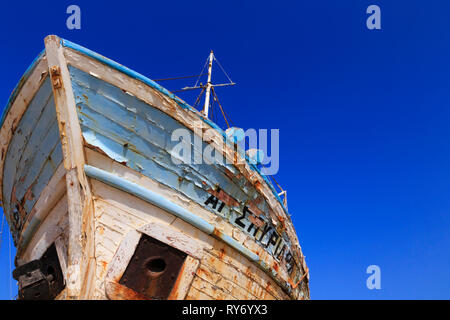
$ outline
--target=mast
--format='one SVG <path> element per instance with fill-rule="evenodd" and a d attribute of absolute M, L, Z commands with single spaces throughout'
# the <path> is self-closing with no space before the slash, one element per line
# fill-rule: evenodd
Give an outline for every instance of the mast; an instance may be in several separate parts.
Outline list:
<path fill-rule="evenodd" d="M 212 49 L 203 68 L 201 73 L 198 77 L 197 81 L 193 87 L 185 87 L 180 90 L 174 92 L 186 91 L 189 90 L 202 89 L 194 105 L 196 106 L 205 91 L 205 96 L 204 105 L 201 113 L 204 117 L 208 118 L 210 104 L 211 94 L 212 93 L 217 102 L 218 101 L 217 96 L 214 89 L 216 87 L 231 86 L 236 84 L 230 78 L 218 61 L 214 55 L 213 51 Z M 215 60 L 216 62 L 229 81 L 228 83 L 212 84 L 212 65 Z M 208 63 L 208 73 L 207 82 L 206 86 L 201 83 L 197 85 L 200 78 L 203 74 L 203 71 Z M 165 80 L 171 80 L 169 79 L 162 79 Z"/>
<path fill-rule="evenodd" d="M 214 57 L 213 50 L 211 50 L 209 57 L 208 76 L 208 78 L 206 88 L 205 99 L 204 106 L 202 112 L 205 117 L 208 118 L 209 105 L 210 99 L 210 94 L 212 85 L 211 81 L 212 71 L 212 66 Z"/>

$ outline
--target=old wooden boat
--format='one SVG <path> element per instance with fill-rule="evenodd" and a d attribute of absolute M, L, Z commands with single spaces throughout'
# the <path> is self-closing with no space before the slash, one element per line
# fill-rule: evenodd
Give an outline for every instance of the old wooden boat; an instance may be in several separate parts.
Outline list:
<path fill-rule="evenodd" d="M 54 36 L 45 38 L 45 49 L 27 70 L 12 94 L 1 118 L 0 143 L 1 154 L 0 169 L 1 201 L 17 250 L 13 275 L 19 282 L 19 299 L 309 299 L 309 274 L 292 222 L 285 206 L 271 182 L 226 138 L 226 134 L 204 115 L 153 81 L 123 66 L 85 48 Z M 200 146 L 217 148 L 231 163 L 193 164 L 187 163 L 175 164 L 170 157 L 174 144 L 170 135 L 179 128 L 200 133 Z M 213 135 L 205 138 L 201 134 L 205 129 L 212 129 Z"/>

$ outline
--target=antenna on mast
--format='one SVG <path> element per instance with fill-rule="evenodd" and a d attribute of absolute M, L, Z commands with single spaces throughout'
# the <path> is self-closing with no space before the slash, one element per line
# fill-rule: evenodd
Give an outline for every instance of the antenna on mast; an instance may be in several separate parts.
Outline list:
<path fill-rule="evenodd" d="M 202 89 L 202 90 L 195 104 L 198 102 L 204 91 L 205 93 L 205 98 L 203 108 L 201 112 L 206 118 L 208 118 L 211 98 L 211 91 L 213 94 L 217 102 L 217 96 L 213 87 L 228 86 L 237 84 L 233 82 L 225 71 L 220 64 L 214 55 L 213 50 L 211 50 L 204 68 L 208 65 L 207 81 L 206 85 L 201 84 L 197 85 L 198 81 L 203 74 L 203 68 L 202 72 L 197 80 L 196 84 L 192 87 L 184 87 L 179 91 L 184 91 L 198 89 Z M 212 69 L 213 61 L 216 61 L 219 66 L 230 82 L 228 83 L 216 84 L 212 84 Z"/>

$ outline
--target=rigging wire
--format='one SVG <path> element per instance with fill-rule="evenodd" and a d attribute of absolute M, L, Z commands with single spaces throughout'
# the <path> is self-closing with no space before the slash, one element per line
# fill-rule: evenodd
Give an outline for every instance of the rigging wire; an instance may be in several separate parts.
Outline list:
<path fill-rule="evenodd" d="M 184 79 L 189 78 L 200 77 L 204 75 L 205 75 L 205 73 L 201 73 L 203 74 L 188 76 L 177 77 L 171 78 L 158 79 L 154 79 L 152 80 L 156 82 L 161 81 L 166 81 L 173 80 Z"/>
<path fill-rule="evenodd" d="M 270 175 L 270 176 L 274 181 L 275 183 L 282 192 L 285 191 L 277 181 L 273 175 Z"/>
<path fill-rule="evenodd" d="M 203 86 L 202 90 L 198 96 L 193 106 L 194 107 L 196 107 L 198 102 L 199 102 L 200 99 L 202 95 L 206 88 L 204 87 Z"/>
<path fill-rule="evenodd" d="M 282 193 L 283 192 L 287 190 L 284 190 L 275 178 L 274 175 L 269 175 L 263 174 L 267 177 L 270 177 Z M 261 165 L 263 168 L 267 168 L 266 167 L 265 165 L 261 163 Z"/>
<path fill-rule="evenodd" d="M 214 98 L 217 102 L 224 118 L 226 123 L 228 127 L 229 128 L 230 128 L 229 121 L 228 123 L 227 117 L 219 101 L 216 93 L 214 88 L 212 88 L 212 93 L 213 91 Z"/>
<path fill-rule="evenodd" d="M 275 178 L 274 175 L 273 175 L 268 176 L 272 179 L 280 190 L 279 196 L 283 194 L 284 194 L 284 196 L 283 203 L 287 210 L 288 207 L 287 204 L 287 195 L 286 190 L 284 190 Z M 265 167 L 263 164 L 262 166 L 265 168 Z"/>
<path fill-rule="evenodd" d="M 200 74 L 201 75 L 204 73 L 205 68 L 208 63 L 209 57 L 208 55 L 208 58 L 207 58 L 205 63 Z M 201 76 L 200 76 L 199 76 L 194 86 L 195 87 L 197 86 L 198 82 L 199 81 Z"/>
<path fill-rule="evenodd" d="M 233 83 L 231 79 L 226 72 L 219 62 L 214 55 L 214 59 L 217 63 L 221 69 L 222 71 L 226 76 L 230 82 L 231 83 Z"/>
<path fill-rule="evenodd" d="M 207 74 L 208 73 L 204 73 L 204 71 L 208 63 L 209 57 L 208 57 L 199 75 L 182 77 L 173 78 L 161 79 L 152 80 L 156 82 L 159 81 L 172 80 L 189 78 L 196 77 L 197 77 L 194 87 L 197 87 L 197 85 L 201 77 L 202 76 Z M 181 90 L 172 91 L 172 93 L 176 93 L 185 91 L 185 89 L 181 89 Z"/>
<path fill-rule="evenodd" d="M 217 117 L 214 113 L 214 101 L 216 101 L 220 109 L 224 119 L 228 128 L 230 128 L 231 119 L 229 122 L 229 119 L 221 105 L 217 95 L 212 85 L 211 90 L 213 94 L 213 101 L 210 101 L 211 114 L 211 118 L 214 122 L 214 116 Z M 209 62 L 209 58 L 208 56 L 200 74 L 198 75 L 172 78 L 158 79 L 154 79 L 155 82 L 162 81 L 170 80 L 183 79 L 197 77 L 194 87 L 188 89 L 192 89 L 196 88 L 201 77 L 201 76 L 205 75 L 204 71 Z M 227 78 L 230 83 L 233 84 L 233 82 L 218 60 L 214 55 L 213 57 L 214 61 L 218 64 L 220 68 Z M 201 85 L 197 88 L 202 88 L 202 89 L 195 102 L 192 107 L 196 107 L 199 102 L 201 97 L 205 91 L 206 86 Z M 185 91 L 187 89 L 182 89 L 171 92 L 174 93 Z"/>

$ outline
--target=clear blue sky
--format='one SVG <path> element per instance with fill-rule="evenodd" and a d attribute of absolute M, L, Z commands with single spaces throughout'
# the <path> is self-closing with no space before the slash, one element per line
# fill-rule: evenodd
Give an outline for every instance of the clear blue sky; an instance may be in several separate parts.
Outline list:
<path fill-rule="evenodd" d="M 220 62 L 238 85 L 217 91 L 234 125 L 246 128 L 279 128 L 281 165 L 276 179 L 288 190 L 289 207 L 311 274 L 311 298 L 316 299 L 450 299 L 450 36 L 449 1 L 318 0 L 314 1 L 129 1 L 75 1 L 35 2 L 7 1 L 0 12 L 1 75 L 0 80 L 0 101 L 5 105 L 11 91 L 31 61 L 43 48 L 43 38 L 49 34 L 55 34 L 96 51 L 151 78 L 160 78 L 198 74 L 210 50 L 214 50 Z M 4 238 L 0 254 L 0 298 L 9 298 L 9 272 L 7 243 Z M 66 7 L 76 3 L 82 8 L 81 30 L 67 30 L 66 25 Z M 370 31 L 366 27 L 366 7 L 375 3 L 381 7 L 381 30 Z M 366 285 L 366 267 L 373 264 L 381 266 L 381 290 L 367 290 Z M 187 81 L 181 84 L 167 83 L 172 90 L 194 83 Z M 182 96 L 191 104 L 193 97 Z"/>

